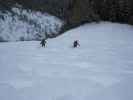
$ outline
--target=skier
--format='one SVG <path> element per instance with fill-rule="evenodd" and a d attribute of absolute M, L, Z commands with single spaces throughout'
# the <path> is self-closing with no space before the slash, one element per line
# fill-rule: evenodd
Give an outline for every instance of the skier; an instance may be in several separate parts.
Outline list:
<path fill-rule="evenodd" d="M 46 44 L 46 39 L 42 39 L 40 45 L 41 43 L 42 47 L 44 46 L 45 48 Z"/>
<path fill-rule="evenodd" d="M 78 40 L 75 40 L 73 43 L 73 47 L 75 48 L 81 45 L 79 44 Z"/>

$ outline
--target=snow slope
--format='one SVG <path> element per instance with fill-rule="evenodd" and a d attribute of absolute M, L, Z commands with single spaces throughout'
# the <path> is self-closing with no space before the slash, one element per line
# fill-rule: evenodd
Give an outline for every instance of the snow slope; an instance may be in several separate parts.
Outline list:
<path fill-rule="evenodd" d="M 27 42 L 20 42 L 0 43 L 0 100 L 133 100 L 133 64 L 133 44 L 132 40 L 133 34 L 133 27 L 131 26 L 112 23 L 103 22 L 98 24 L 93 23 L 91 24 L 87 24 L 76 29 L 72 30 L 61 36 L 57 38 L 47 41 L 48 43 L 46 48 L 42 48 L 39 44 L 40 43 L 35 41 Z M 79 39 L 81 46 L 78 48 L 72 48 L 72 44 L 75 39 Z"/>

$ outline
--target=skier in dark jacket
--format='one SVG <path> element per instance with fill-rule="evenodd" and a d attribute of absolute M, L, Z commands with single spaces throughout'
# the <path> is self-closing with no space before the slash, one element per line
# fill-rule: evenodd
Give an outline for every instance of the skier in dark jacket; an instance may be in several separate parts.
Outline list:
<path fill-rule="evenodd" d="M 73 43 L 73 47 L 75 48 L 81 45 L 79 44 L 78 40 L 75 40 Z"/>
<path fill-rule="evenodd" d="M 41 43 L 42 47 L 45 47 L 46 45 L 46 39 L 42 39 L 40 45 Z"/>

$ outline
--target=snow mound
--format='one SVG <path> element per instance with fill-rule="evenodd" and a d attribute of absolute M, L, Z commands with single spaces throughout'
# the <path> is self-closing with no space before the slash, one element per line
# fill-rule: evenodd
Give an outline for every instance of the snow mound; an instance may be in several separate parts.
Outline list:
<path fill-rule="evenodd" d="M 37 12 L 29 10 L 22 9 L 21 7 L 19 8 L 11 8 L 13 9 L 9 12 L 8 10 L 6 13 L 0 12 L 0 17 L 1 15 L 0 22 L 0 40 L 1 42 L 6 41 L 22 41 L 27 40 L 25 41 L 36 40 L 41 40 L 39 39 L 45 38 L 46 34 L 58 34 L 59 31 L 63 23 L 62 21 L 57 18 L 46 13 Z"/>

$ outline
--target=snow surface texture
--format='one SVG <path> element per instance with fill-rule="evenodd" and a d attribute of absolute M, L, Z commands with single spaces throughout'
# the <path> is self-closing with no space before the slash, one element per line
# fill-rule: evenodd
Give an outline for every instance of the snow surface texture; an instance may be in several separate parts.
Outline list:
<path fill-rule="evenodd" d="M 1 19 L 0 17 L 0 41 L 22 41 L 27 40 L 25 41 L 35 40 L 39 40 L 43 38 L 45 38 L 45 34 L 58 34 L 59 31 L 63 23 L 62 21 L 57 18 L 46 13 L 37 12 L 29 10 L 22 9 L 21 7 L 19 8 L 12 8 L 12 10 L 13 11 L 4 13 L 0 12 Z"/>
<path fill-rule="evenodd" d="M 42 48 L 39 43 L 35 41 L 25 42 L 12 42 L 0 43 L 0 100 L 133 100 L 133 53 L 133 26 L 123 25 L 104 22 L 98 24 L 93 23 L 82 26 L 76 29 L 72 30 L 61 36 L 57 38 L 48 40 L 46 48 Z M 72 48 L 73 41 L 79 39 L 81 47 L 77 48 Z"/>

